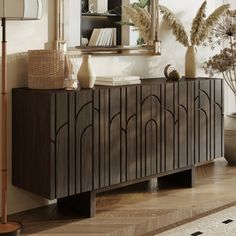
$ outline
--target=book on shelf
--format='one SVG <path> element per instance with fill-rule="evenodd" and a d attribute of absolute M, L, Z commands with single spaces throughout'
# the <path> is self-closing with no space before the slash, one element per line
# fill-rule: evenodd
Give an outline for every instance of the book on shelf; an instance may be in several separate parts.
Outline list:
<path fill-rule="evenodd" d="M 95 28 L 92 33 L 91 38 L 90 38 L 88 46 L 115 46 L 116 44 L 116 28 Z"/>
<path fill-rule="evenodd" d="M 94 29 L 92 33 L 91 38 L 90 37 L 89 44 L 87 45 L 92 46 L 97 46 L 99 42 L 101 35 L 101 29 Z"/>

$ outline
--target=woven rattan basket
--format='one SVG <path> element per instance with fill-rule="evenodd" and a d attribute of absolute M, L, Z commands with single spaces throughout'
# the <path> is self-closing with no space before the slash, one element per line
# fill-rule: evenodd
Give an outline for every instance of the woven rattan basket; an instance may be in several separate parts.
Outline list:
<path fill-rule="evenodd" d="M 60 89 L 64 87 L 65 73 L 65 57 L 63 53 L 64 52 L 59 51 L 49 50 L 30 50 L 28 53 L 28 87 L 32 89 Z"/>

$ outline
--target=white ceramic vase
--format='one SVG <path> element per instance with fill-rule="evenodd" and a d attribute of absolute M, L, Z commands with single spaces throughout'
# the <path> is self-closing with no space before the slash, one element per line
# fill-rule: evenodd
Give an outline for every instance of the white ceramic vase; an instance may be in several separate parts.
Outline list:
<path fill-rule="evenodd" d="M 197 52 L 195 47 L 193 46 L 188 46 L 185 57 L 185 77 L 188 78 L 196 78 L 197 62 Z"/>
<path fill-rule="evenodd" d="M 82 59 L 82 63 L 77 75 L 77 78 L 79 82 L 81 88 L 93 88 L 95 83 L 96 77 L 96 75 L 92 65 L 91 59 L 91 55 L 84 55 Z"/>

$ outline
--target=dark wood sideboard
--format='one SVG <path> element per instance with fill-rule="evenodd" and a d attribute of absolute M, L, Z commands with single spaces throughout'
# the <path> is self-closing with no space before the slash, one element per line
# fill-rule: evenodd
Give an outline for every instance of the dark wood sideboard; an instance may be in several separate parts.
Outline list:
<path fill-rule="evenodd" d="M 13 160 L 12 165 L 13 185 L 37 194 L 49 199 L 58 199 L 58 205 L 65 205 L 81 206 L 88 216 L 95 216 L 95 201 L 96 193 L 156 178 L 162 183 L 166 181 L 181 181 L 189 187 L 193 185 L 194 166 L 210 161 L 223 156 L 223 83 L 221 79 L 198 78 L 194 80 L 183 79 L 179 81 L 167 81 L 163 79 L 153 79 L 143 80 L 141 85 L 113 87 L 105 87 L 99 86 L 92 89 L 85 89 L 76 91 L 54 90 L 32 90 L 25 88 L 13 89 Z"/>

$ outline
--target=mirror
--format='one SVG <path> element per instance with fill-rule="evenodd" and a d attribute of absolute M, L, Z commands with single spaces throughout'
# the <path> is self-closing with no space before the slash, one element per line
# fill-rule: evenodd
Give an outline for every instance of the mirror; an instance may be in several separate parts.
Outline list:
<path fill-rule="evenodd" d="M 101 52 L 106 53 L 110 52 L 115 53 L 129 54 L 132 52 L 138 53 L 160 54 L 160 45 L 158 32 L 159 24 L 158 0 L 56 0 L 57 6 L 56 14 L 56 42 L 55 47 L 58 49 L 66 49 L 72 51 L 77 51 L 87 53 Z M 140 18 L 138 14 L 145 16 L 145 27 L 140 27 L 140 28 L 145 28 L 145 35 L 137 26 L 140 22 L 136 25 L 136 21 Z"/>

